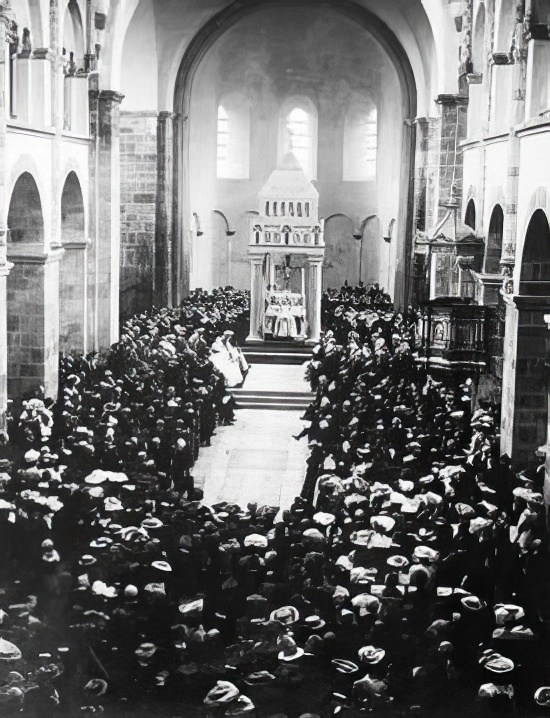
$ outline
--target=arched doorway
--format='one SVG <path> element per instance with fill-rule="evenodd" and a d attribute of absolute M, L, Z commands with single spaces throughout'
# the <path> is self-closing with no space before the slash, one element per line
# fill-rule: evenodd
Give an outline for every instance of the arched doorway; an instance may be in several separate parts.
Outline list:
<path fill-rule="evenodd" d="M 544 314 L 549 312 L 550 306 L 547 299 L 550 295 L 550 229 L 547 216 L 540 208 L 532 216 L 527 230 L 522 260 L 518 304 L 518 324 L 516 366 L 514 428 L 514 460 L 519 463 L 535 464 L 536 460 L 534 452 L 540 446 L 546 443 L 548 408 L 547 387 L 546 350 L 547 326 L 544 321 Z"/>
<path fill-rule="evenodd" d="M 410 169 L 414 148 L 412 130 L 402 118 L 416 116 L 416 87 L 409 59 L 393 32 L 374 14 L 348 0 L 321 4 L 305 0 L 294 4 L 266 0 L 251 4 L 233 4 L 204 26 L 192 42 L 181 63 L 175 90 L 174 108 L 176 115 L 174 158 L 174 239 L 172 255 L 174 300 L 205 277 L 213 283 L 216 273 L 207 269 L 209 242 L 193 240 L 192 216 L 207 217 L 214 206 L 222 210 L 237 227 L 233 256 L 234 278 L 248 247 L 248 211 L 255 206 L 258 189 L 277 165 L 280 108 L 297 92 L 315 106 L 318 128 L 306 137 L 318 136 L 317 188 L 320 194 L 320 217 L 343 213 L 359 221 L 367 214 L 378 214 L 386 224 L 394 217 L 395 229 L 393 243 L 384 246 L 387 256 L 382 263 L 371 260 L 369 253 L 381 251 L 367 235 L 364 244 L 364 266 L 373 269 L 380 264 L 385 276 L 371 278 L 386 284 L 389 267 L 398 304 L 407 294 L 409 247 L 405 239 L 412 228 L 411 176 Z M 216 130 L 219 126 L 219 108 L 223 98 L 237 89 L 245 94 L 251 111 L 248 137 L 249 173 L 236 179 L 216 176 Z M 374 172 L 343 172 L 347 107 L 355 101 L 366 102 L 366 95 L 378 112 L 378 144 L 388 149 Z M 332 248 L 349 261 L 343 276 L 351 282 L 357 281 L 357 247 L 351 239 L 349 249 Z M 341 46 L 357 48 L 354 61 L 347 62 L 331 45 L 337 37 L 345 38 Z M 328 60 L 314 68 L 310 61 L 313 53 L 322 57 L 325 51 Z M 373 55 L 365 72 L 357 66 L 369 52 Z M 236 64 L 249 52 L 254 59 L 237 68 Z M 309 71 L 298 84 L 294 80 L 306 66 Z M 347 75 L 339 74 L 339 66 L 354 69 Z M 193 277 L 194 267 L 200 267 L 199 280 Z M 258 33 L 259 23 L 270 31 Z M 389 186 L 399 188 L 396 192 L 383 191 Z M 283 41 L 272 41 L 278 31 Z M 163 256 L 162 248 L 157 246 L 157 256 Z M 372 74 L 368 82 L 359 79 Z M 196 259 L 201 251 L 205 259 Z M 330 231 L 324 241 L 331 241 Z M 261 121 L 254 114 L 261 113 Z"/>
<path fill-rule="evenodd" d="M 44 224 L 40 194 L 34 178 L 29 172 L 23 172 L 15 183 L 10 200 L 7 222 L 9 231 L 8 258 L 13 265 L 8 277 L 7 288 L 8 393 L 12 398 L 37 391 L 42 385 L 47 395 L 53 395 L 57 389 L 57 357 L 58 291 L 57 263 L 49 261 L 44 249 Z"/>
<path fill-rule="evenodd" d="M 474 200 L 470 199 L 468 202 L 466 209 L 464 223 L 468 226 L 475 230 L 476 228 L 476 210 Z"/>
<path fill-rule="evenodd" d="M 501 206 L 497 204 L 494 208 L 491 215 L 488 234 L 484 265 L 484 270 L 486 274 L 500 274 L 500 262 L 502 251 L 502 245 L 504 217 L 503 211 Z"/>
<path fill-rule="evenodd" d="M 60 291 L 60 309 L 59 348 L 61 352 L 70 351 L 85 351 L 86 323 L 86 241 L 84 204 L 80 182 L 75 172 L 71 171 L 66 178 L 61 197 L 61 240 L 64 252 L 60 265 L 59 287 Z"/>

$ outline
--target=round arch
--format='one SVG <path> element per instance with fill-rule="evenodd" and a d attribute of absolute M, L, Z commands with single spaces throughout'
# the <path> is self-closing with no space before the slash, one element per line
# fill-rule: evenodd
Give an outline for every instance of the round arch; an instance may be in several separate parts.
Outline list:
<path fill-rule="evenodd" d="M 75 171 L 71 170 L 67 175 L 64 182 L 60 200 L 61 222 L 61 240 L 62 244 L 81 242 L 85 242 L 85 213 L 83 195 L 80 181 Z"/>
<path fill-rule="evenodd" d="M 484 271 L 488 274 L 498 274 L 500 271 L 500 262 L 502 251 L 502 247 L 504 220 L 504 214 L 501 204 L 496 204 L 493 209 L 490 217 L 484 265 Z"/>
<path fill-rule="evenodd" d="M 34 177 L 28 172 L 23 172 L 15 182 L 11 195 L 8 212 L 7 225 L 10 232 L 10 244 L 44 244 L 44 221 L 39 190 Z"/>
<path fill-rule="evenodd" d="M 475 230 L 476 228 L 476 208 L 474 199 L 470 198 L 468 201 L 465 212 L 464 223 L 468 226 Z"/>
<path fill-rule="evenodd" d="M 174 130 L 173 164 L 175 201 L 172 208 L 172 232 L 174 240 L 172 244 L 172 295 L 176 303 L 189 282 L 189 264 L 184 243 L 189 236 L 191 228 L 187 222 L 193 211 L 189 204 L 188 192 L 189 180 L 188 174 L 189 116 L 192 83 L 199 64 L 213 44 L 227 31 L 243 19 L 266 9 L 286 7 L 305 9 L 319 7 L 329 9 L 354 22 L 373 36 L 394 67 L 401 92 L 405 117 L 412 118 L 416 116 L 417 102 L 417 88 L 411 63 L 402 45 L 393 31 L 374 13 L 350 0 L 297 0 L 260 0 L 252 3 L 234 2 L 206 22 L 191 41 L 182 58 L 176 77 L 174 96 L 174 112 L 179 119 Z M 410 248 L 404 239 L 412 232 L 413 212 L 413 178 L 410 169 L 414 153 L 414 127 L 406 127 L 403 131 L 403 159 L 400 181 L 401 197 L 399 216 L 397 220 L 399 243 L 395 243 L 392 251 L 399 252 L 403 255 L 392 264 L 408 267 L 410 260 Z M 395 297 L 399 305 L 408 294 L 408 271 L 400 275 L 400 297 Z"/>
<path fill-rule="evenodd" d="M 548 218 L 544 210 L 538 209 L 532 214 L 527 228 L 523 250 L 521 265 L 519 293 L 523 295 L 536 296 L 550 296 L 550 228 Z"/>

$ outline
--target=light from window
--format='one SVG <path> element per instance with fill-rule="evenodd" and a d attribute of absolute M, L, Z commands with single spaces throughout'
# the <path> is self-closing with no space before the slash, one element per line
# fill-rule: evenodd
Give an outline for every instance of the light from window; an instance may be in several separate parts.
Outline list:
<path fill-rule="evenodd" d="M 217 125 L 217 177 L 221 179 L 246 179 L 249 175 L 249 154 L 250 120 L 249 106 L 244 102 L 233 101 L 229 107 L 220 104 L 218 108 Z"/>
<path fill-rule="evenodd" d="M 294 107 L 286 116 L 284 120 L 284 132 L 283 155 L 290 152 L 294 155 L 308 178 L 313 179 L 316 173 L 316 130 L 314 115 L 299 107 Z"/>
<path fill-rule="evenodd" d="M 378 142 L 377 113 L 377 107 L 353 106 L 345 118 L 344 137 L 344 152 L 343 181 L 366 181 L 375 179 L 376 175 L 377 149 Z"/>

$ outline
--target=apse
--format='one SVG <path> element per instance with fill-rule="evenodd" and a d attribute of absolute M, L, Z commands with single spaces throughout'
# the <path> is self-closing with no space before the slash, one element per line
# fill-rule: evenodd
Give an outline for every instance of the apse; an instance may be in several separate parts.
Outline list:
<path fill-rule="evenodd" d="M 396 248 L 383 240 L 384 230 L 407 204 L 408 172 L 403 172 L 404 142 L 404 121 L 410 111 L 402 77 L 373 30 L 335 9 L 292 6 L 264 7 L 241 17 L 209 46 L 194 71 L 186 100 L 187 144 L 182 147 L 189 180 L 184 189 L 188 195 L 181 208 L 188 250 L 190 288 L 232 285 L 243 289 L 251 286 L 247 247 L 260 189 L 288 152 L 292 152 L 319 193 L 319 217 L 327 220 L 325 232 L 324 287 L 340 286 L 343 280 L 375 282 L 390 286 L 396 271 Z M 359 251 L 361 255 L 361 278 L 358 274 Z"/>

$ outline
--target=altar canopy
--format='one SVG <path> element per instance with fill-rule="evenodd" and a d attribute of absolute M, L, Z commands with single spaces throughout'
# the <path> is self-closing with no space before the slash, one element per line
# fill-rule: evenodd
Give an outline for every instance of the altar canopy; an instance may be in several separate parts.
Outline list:
<path fill-rule="evenodd" d="M 258 214 L 250 222 L 249 256 L 251 267 L 251 305 L 249 342 L 291 340 L 315 343 L 319 340 L 322 282 L 322 264 L 324 256 L 324 234 L 323 221 L 318 218 L 319 193 L 306 176 L 294 155 L 289 153 L 278 168 L 271 174 L 258 196 Z"/>

